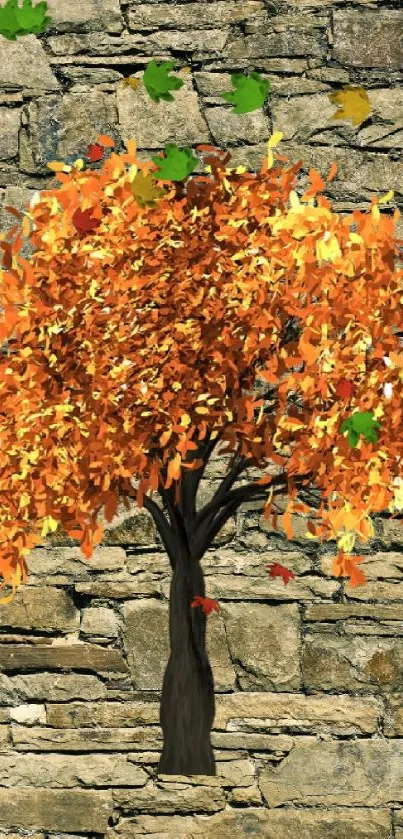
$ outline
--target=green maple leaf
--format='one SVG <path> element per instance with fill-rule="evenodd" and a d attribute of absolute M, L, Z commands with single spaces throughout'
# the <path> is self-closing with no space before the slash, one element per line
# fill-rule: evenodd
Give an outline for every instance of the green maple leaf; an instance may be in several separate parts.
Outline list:
<path fill-rule="evenodd" d="M 143 75 L 143 82 L 150 97 L 157 103 L 160 99 L 167 101 L 172 101 L 175 99 L 169 91 L 178 89 L 182 87 L 184 83 L 181 79 L 174 77 L 168 75 L 169 71 L 173 69 L 175 61 L 168 61 L 162 62 L 159 66 L 154 59 L 147 65 Z"/>
<path fill-rule="evenodd" d="M 16 0 L 8 0 L 4 7 L 0 7 L 0 34 L 8 40 L 15 41 L 17 37 L 29 34 L 41 34 L 46 28 L 48 24 L 52 22 L 52 18 L 46 15 L 47 9 L 47 1 L 43 0 L 34 7 L 32 5 L 32 0 L 23 0 L 23 6 L 19 7 Z"/>
<path fill-rule="evenodd" d="M 347 438 L 351 447 L 356 447 L 359 438 L 359 434 L 362 433 L 367 442 L 372 442 L 376 443 L 378 438 L 374 427 L 380 428 L 380 423 L 374 420 L 372 412 L 356 412 L 343 422 L 339 429 L 341 434 L 348 430 Z"/>
<path fill-rule="evenodd" d="M 269 81 L 262 79 L 258 72 L 252 72 L 248 77 L 241 73 L 236 73 L 231 75 L 231 82 L 235 90 L 231 92 L 222 93 L 222 97 L 235 105 L 233 112 L 238 114 L 250 112 L 260 108 L 263 104 L 271 87 Z"/>
<path fill-rule="evenodd" d="M 159 156 L 155 156 L 150 159 L 159 167 L 159 174 L 152 173 L 152 177 L 175 181 L 180 181 L 186 178 L 194 170 L 199 160 L 193 154 L 192 149 L 186 147 L 182 150 L 175 144 L 168 143 L 164 148 L 165 159 Z"/>

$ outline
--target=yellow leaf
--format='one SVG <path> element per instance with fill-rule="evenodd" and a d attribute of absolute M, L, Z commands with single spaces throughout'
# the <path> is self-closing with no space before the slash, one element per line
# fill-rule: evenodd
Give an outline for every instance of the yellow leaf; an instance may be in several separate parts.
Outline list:
<path fill-rule="evenodd" d="M 337 547 L 345 553 L 351 553 L 354 547 L 356 539 L 356 533 L 344 533 L 337 541 Z"/>
<path fill-rule="evenodd" d="M 64 163 L 64 162 L 53 161 L 47 164 L 48 169 L 49 168 L 53 171 L 57 172 L 62 171 L 67 173 L 71 171 L 72 167 Z"/>
<path fill-rule="evenodd" d="M 57 530 L 58 524 L 59 523 L 50 516 L 47 516 L 44 521 L 43 524 L 41 534 L 42 537 L 46 537 L 49 532 L 53 532 Z"/>
<path fill-rule="evenodd" d="M 272 150 L 281 140 L 283 136 L 283 132 L 276 132 L 269 138 L 268 142 L 267 169 L 272 168 L 274 160 L 274 156 L 273 155 Z"/>
<path fill-rule="evenodd" d="M 387 192 L 382 198 L 378 199 L 378 203 L 380 203 L 382 204 L 387 202 L 393 198 L 394 196 L 394 190 L 391 190 Z"/>
<path fill-rule="evenodd" d="M 329 94 L 328 97 L 332 103 L 337 105 L 339 109 L 336 113 L 332 115 L 332 120 L 341 120 L 345 119 L 351 121 L 353 125 L 358 126 L 367 118 L 371 111 L 371 107 L 369 101 L 366 91 L 361 87 L 355 87 L 347 85 L 342 90 Z"/>
<path fill-rule="evenodd" d="M 136 90 L 140 83 L 140 79 L 134 78 L 130 77 L 125 78 L 122 80 L 124 85 L 127 86 L 131 87 L 134 91 Z"/>

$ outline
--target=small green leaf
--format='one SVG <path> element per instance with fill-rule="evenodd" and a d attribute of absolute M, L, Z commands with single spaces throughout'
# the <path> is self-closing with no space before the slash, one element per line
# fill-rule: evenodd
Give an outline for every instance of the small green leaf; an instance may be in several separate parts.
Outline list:
<path fill-rule="evenodd" d="M 380 423 L 373 419 L 373 412 L 355 412 L 341 424 L 339 431 L 343 434 L 347 430 L 348 434 L 347 438 L 350 446 L 354 447 L 357 445 L 360 433 L 363 435 L 367 442 L 372 442 L 376 443 L 378 439 L 375 429 L 375 427 L 380 428 Z"/>
<path fill-rule="evenodd" d="M 182 150 L 175 144 L 168 143 L 165 147 L 164 151 L 165 157 L 155 156 L 150 159 L 159 167 L 159 174 L 151 173 L 152 177 L 165 180 L 180 181 L 184 179 L 193 172 L 199 160 L 193 154 L 192 149 L 186 147 Z"/>
<path fill-rule="evenodd" d="M 34 7 L 32 5 L 32 0 L 23 0 L 23 6 L 19 7 L 16 0 L 8 0 L 4 7 L 0 7 L 0 34 L 8 40 L 15 41 L 17 37 L 29 34 L 41 34 L 46 28 L 48 24 L 52 22 L 52 18 L 46 15 L 47 9 L 47 1 L 43 0 Z"/>
<path fill-rule="evenodd" d="M 178 89 L 182 87 L 184 83 L 181 79 L 174 77 L 168 75 L 169 71 L 173 69 L 175 61 L 168 61 L 162 62 L 159 66 L 154 59 L 147 65 L 143 75 L 143 82 L 148 93 L 152 100 L 157 102 L 161 99 L 167 101 L 172 101 L 175 99 L 169 91 Z"/>
<path fill-rule="evenodd" d="M 233 112 L 239 114 L 253 111 L 262 107 L 271 88 L 270 82 L 262 78 L 258 72 L 252 72 L 249 77 L 239 72 L 231 75 L 231 82 L 235 90 L 231 92 L 222 93 L 222 97 L 235 105 Z"/>

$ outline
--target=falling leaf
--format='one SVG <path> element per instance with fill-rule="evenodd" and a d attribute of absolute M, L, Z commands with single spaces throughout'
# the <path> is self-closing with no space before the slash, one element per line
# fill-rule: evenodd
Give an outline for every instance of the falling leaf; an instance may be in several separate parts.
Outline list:
<path fill-rule="evenodd" d="M 281 564 L 279 563 L 273 563 L 264 567 L 270 569 L 270 577 L 277 577 L 279 576 L 283 578 L 284 584 L 288 584 L 290 578 L 295 578 L 295 574 Z"/>
<path fill-rule="evenodd" d="M 371 107 L 369 101 L 366 91 L 361 87 L 346 86 L 341 90 L 328 95 L 329 100 L 334 104 L 338 105 L 339 110 L 331 116 L 333 120 L 341 120 L 346 119 L 351 121 L 353 125 L 358 126 L 367 118 L 371 111 Z"/>
<path fill-rule="evenodd" d="M 341 378 L 337 384 L 335 389 L 336 395 L 348 400 L 351 396 L 354 390 L 354 386 L 351 382 L 344 378 Z"/>
<path fill-rule="evenodd" d="M 154 58 L 147 66 L 143 76 L 143 81 L 149 95 L 153 101 L 157 102 L 161 99 L 165 101 L 172 101 L 175 99 L 169 91 L 180 89 L 184 84 L 183 80 L 176 77 L 168 76 L 169 72 L 175 65 L 175 61 L 164 61 L 158 65 Z"/>
<path fill-rule="evenodd" d="M 193 154 L 192 150 L 188 146 L 183 149 L 179 149 L 176 144 L 170 143 L 166 145 L 164 150 L 165 158 L 153 156 L 152 161 L 159 166 L 158 174 L 152 172 L 152 177 L 160 179 L 178 181 L 185 179 L 196 167 L 198 160 Z"/>
<path fill-rule="evenodd" d="M 237 114 L 245 113 L 253 111 L 262 107 L 271 88 L 270 82 L 263 79 L 258 72 L 252 72 L 248 77 L 242 73 L 235 73 L 231 75 L 231 82 L 235 90 L 231 92 L 222 93 L 222 97 L 235 105 L 233 112 Z"/>
<path fill-rule="evenodd" d="M 218 614 L 219 610 L 218 602 L 212 599 L 197 595 L 198 596 L 194 596 L 194 599 L 190 606 L 193 607 L 202 606 L 204 613 L 208 616 L 214 609 Z"/>
<path fill-rule="evenodd" d="M 349 443 L 353 448 L 357 445 L 360 432 L 364 436 L 367 441 L 377 443 L 377 437 L 375 427 L 380 428 L 379 422 L 375 421 L 373 418 L 372 412 L 360 412 L 358 411 L 345 420 L 340 427 L 340 433 L 348 432 L 347 438 Z"/>
<path fill-rule="evenodd" d="M 157 186 L 150 175 L 146 175 L 142 172 L 139 171 L 132 180 L 131 185 L 132 191 L 140 207 L 143 207 L 150 204 L 152 205 L 156 200 L 165 194 L 165 190 Z"/>
<path fill-rule="evenodd" d="M 104 151 L 102 147 L 99 143 L 95 143 L 88 146 L 87 153 L 87 157 L 89 158 L 90 162 L 94 162 L 98 161 L 103 158 Z"/>
<path fill-rule="evenodd" d="M 91 217 L 92 211 L 91 208 L 84 211 L 77 209 L 72 217 L 72 221 L 74 225 L 79 233 L 87 233 L 99 226 L 100 220 Z"/>
<path fill-rule="evenodd" d="M 122 80 L 124 85 L 130 87 L 133 91 L 137 91 L 136 90 L 140 84 L 141 80 L 133 77 L 128 76 L 130 77 L 125 78 Z"/>

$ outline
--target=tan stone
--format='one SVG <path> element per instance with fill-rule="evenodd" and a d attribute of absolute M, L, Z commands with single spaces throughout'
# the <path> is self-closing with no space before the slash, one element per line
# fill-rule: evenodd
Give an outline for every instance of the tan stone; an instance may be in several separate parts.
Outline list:
<path fill-rule="evenodd" d="M 367 691 L 370 685 L 375 690 L 398 690 L 402 683 L 403 655 L 403 641 L 395 638 L 378 638 L 355 636 L 341 637 L 328 633 L 324 638 L 307 632 L 302 655 L 302 668 L 305 687 L 316 690 L 328 690 Z"/>
<path fill-rule="evenodd" d="M 43 829 L 53 831 L 63 830 L 70 831 L 82 831 L 103 833 L 108 827 L 108 820 L 113 811 L 112 793 L 109 791 L 95 792 L 87 790 L 39 790 L 35 788 L 29 788 L 19 787 L 17 796 L 15 789 L 0 788 L 0 827 Z"/>
<path fill-rule="evenodd" d="M 388 741 L 381 738 L 369 740 L 339 741 L 310 737 L 299 737 L 294 739 L 294 747 L 286 758 L 276 767 L 265 767 L 260 771 L 259 786 L 270 807 L 278 807 L 287 804 L 334 805 L 367 806 L 384 806 L 393 801 L 403 801 L 403 740 Z"/>
<path fill-rule="evenodd" d="M 114 33 L 120 33 L 123 29 L 123 23 L 118 0 L 102 0 L 102 4 L 97 4 L 96 0 L 90 0 L 84 4 L 70 0 L 52 0 L 52 26 L 57 27 L 58 31 L 63 31 L 63 28 L 67 23 L 70 29 L 71 26 L 85 26 L 86 31 L 94 31 L 99 30 Z"/>
<path fill-rule="evenodd" d="M 346 585 L 346 594 L 351 600 L 366 601 L 394 601 L 401 602 L 403 598 L 403 583 L 377 582 L 368 582 L 361 586 L 353 587 Z"/>
<path fill-rule="evenodd" d="M 115 804 L 122 808 L 123 812 L 139 810 L 143 813 L 163 812 L 167 814 L 175 813 L 179 808 L 183 812 L 193 812 L 197 809 L 206 812 L 216 812 L 225 808 L 225 792 L 217 785 L 217 779 L 213 778 L 213 784 L 205 783 L 204 785 L 190 786 L 186 783 L 175 782 L 175 778 L 181 776 L 171 776 L 172 780 L 167 781 L 170 776 L 164 775 L 165 783 L 155 783 L 151 781 L 141 789 L 113 789 L 113 799 Z"/>
<path fill-rule="evenodd" d="M 110 728 L 95 729 L 91 728 L 58 730 L 50 728 L 18 726 L 11 723 L 11 732 L 13 745 L 16 751 L 63 752 L 97 752 L 104 751 L 111 752 L 144 749 L 160 753 L 162 748 L 163 741 L 160 726 L 139 726 L 126 729 Z"/>
<path fill-rule="evenodd" d="M 43 629 L 78 630 L 80 626 L 80 615 L 67 592 L 50 586 L 46 590 L 46 598 L 44 598 L 42 589 L 31 587 L 24 587 L 16 592 L 13 603 L 2 605 L 0 611 L 0 626 L 12 626 L 16 628 L 43 630 Z"/>
<path fill-rule="evenodd" d="M 116 827 L 108 829 L 104 839 L 132 839 L 139 836 L 175 837 L 175 839 L 189 839 L 189 837 L 204 837 L 208 835 L 210 839 L 244 839 L 245 835 L 254 835 L 267 839 L 310 839 L 345 839 L 350 836 L 356 839 L 389 839 L 391 827 L 391 817 L 388 809 L 348 808 L 333 808 L 328 811 L 310 807 L 302 809 L 282 808 L 276 811 L 265 808 L 248 807 L 235 809 L 229 808 L 212 816 L 197 815 L 191 816 L 158 816 L 138 815 L 133 819 L 122 819 Z"/>
<path fill-rule="evenodd" d="M 268 555 L 260 557 L 261 567 L 261 576 L 248 576 L 221 574 L 213 574 L 208 578 L 209 590 L 209 597 L 216 599 L 221 603 L 221 599 L 235 600 L 245 602 L 252 600 L 263 600 L 272 599 L 276 601 L 288 600 L 303 601 L 320 597 L 331 598 L 341 587 L 340 581 L 335 579 L 327 580 L 314 575 L 307 575 L 300 578 L 292 579 L 285 585 L 282 578 L 276 577 L 272 578 L 264 565 L 279 562 L 292 570 L 292 564 L 287 564 L 282 553 L 274 551 Z M 161 584 L 161 590 L 166 598 L 169 593 L 169 582 L 164 580 Z"/>
<path fill-rule="evenodd" d="M 323 731 L 342 734 L 371 733 L 376 731 L 379 717 L 382 712 L 382 705 L 376 698 L 368 697 L 363 698 L 343 696 L 306 696 L 289 693 L 248 693 L 223 694 L 216 697 L 216 709 L 214 728 L 218 729 L 250 731 L 261 731 L 265 727 L 271 732 L 291 728 L 293 732 Z"/>
<path fill-rule="evenodd" d="M 385 702 L 386 708 L 385 713 L 384 730 L 385 736 L 390 737 L 400 736 L 403 735 L 403 690 L 398 693 L 389 693 L 385 698 Z"/>
<path fill-rule="evenodd" d="M 347 63 L 354 67 L 377 67 L 381 66 L 389 70 L 401 68 L 403 61 L 403 47 L 401 37 L 403 18 L 402 12 L 385 9 L 363 10 L 358 11 L 337 9 L 333 13 L 333 28 L 334 34 L 333 59 L 342 64 Z M 371 31 L 371 38 L 366 37 Z"/>
<path fill-rule="evenodd" d="M 66 646 L 37 646 L 33 647 L 21 645 L 5 645 L 0 648 L 0 670 L 8 672 L 30 669 L 58 669 L 67 667 L 89 669 L 102 673 L 106 673 L 110 670 L 124 674 L 128 670 L 121 653 L 116 650 L 104 649 L 91 644 L 77 643 Z"/>
<path fill-rule="evenodd" d="M 305 606 L 304 621 L 342 621 L 349 617 L 362 618 L 369 618 L 382 621 L 386 620 L 393 621 L 403 620 L 403 605 L 366 604 L 352 603 L 318 603 Z"/>
<path fill-rule="evenodd" d="M 359 565 L 368 581 L 374 580 L 387 579 L 403 580 L 403 564 L 402 555 L 397 552 L 385 551 L 374 552 L 365 556 L 364 561 Z M 321 557 L 321 568 L 323 573 L 327 574 L 331 573 L 332 556 L 325 555 Z M 358 551 L 359 544 L 357 539 L 356 548 L 358 554 Z"/>
<path fill-rule="evenodd" d="M 132 579 L 129 574 L 125 573 L 125 551 L 120 547 L 112 547 L 101 545 L 94 548 L 93 554 L 90 560 L 86 559 L 79 547 L 63 547 L 53 546 L 49 544 L 44 547 L 35 547 L 29 555 L 28 561 L 29 565 L 29 574 L 27 585 L 44 585 L 49 586 L 53 584 L 66 585 L 75 582 L 94 580 L 94 569 L 97 573 L 97 578 L 108 580 L 124 580 L 128 581 Z"/>
<path fill-rule="evenodd" d="M 104 728 L 132 726 L 142 724 L 148 725 L 159 723 L 159 702 L 138 702 L 128 701 L 122 702 L 100 702 L 102 703 L 80 702 L 73 702 L 60 704 L 54 703 L 46 705 L 47 724 L 55 728 L 106 727 Z"/>
<path fill-rule="evenodd" d="M 169 632 L 168 603 L 164 604 L 150 599 L 128 602 L 123 605 L 124 626 L 123 635 L 125 648 L 127 652 L 127 659 L 133 682 L 137 689 L 148 690 L 146 689 L 161 690 L 163 678 L 169 656 Z M 216 689 L 233 689 L 235 682 L 235 672 L 229 654 L 225 627 L 221 616 L 216 613 L 213 618 L 207 621 L 206 634 L 206 646 L 213 670 Z M 165 595 L 169 598 L 169 590 Z"/>
<path fill-rule="evenodd" d="M 36 754 L 0 754 L 0 768 L 3 787 L 63 788 L 86 787 L 90 788 L 127 786 L 132 787 L 142 786 L 148 781 L 148 774 L 134 763 L 135 755 L 102 754 L 80 755 Z"/>

